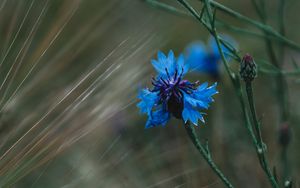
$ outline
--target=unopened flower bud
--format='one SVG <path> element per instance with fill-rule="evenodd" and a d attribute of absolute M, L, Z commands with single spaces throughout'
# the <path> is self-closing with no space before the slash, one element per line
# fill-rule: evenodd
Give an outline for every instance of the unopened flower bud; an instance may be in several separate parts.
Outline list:
<path fill-rule="evenodd" d="M 240 75 L 242 79 L 246 82 L 251 82 L 257 75 L 257 67 L 255 62 L 251 55 L 247 54 L 243 56 L 243 58 L 240 65 Z"/>
<path fill-rule="evenodd" d="M 291 131 L 289 126 L 288 123 L 284 123 L 279 129 L 279 138 L 278 140 L 280 145 L 284 147 L 287 147 L 290 142 L 291 138 Z"/>

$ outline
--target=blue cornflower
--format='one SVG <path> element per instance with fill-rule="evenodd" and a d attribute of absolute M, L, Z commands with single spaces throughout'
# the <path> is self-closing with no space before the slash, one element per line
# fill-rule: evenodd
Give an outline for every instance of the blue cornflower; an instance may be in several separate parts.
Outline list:
<path fill-rule="evenodd" d="M 192 70 L 195 70 L 204 73 L 206 73 L 214 77 L 218 77 L 219 75 L 219 69 L 220 65 L 219 63 L 221 59 L 221 55 L 218 50 L 218 47 L 214 39 L 215 38 L 210 37 L 208 44 L 209 43 L 208 47 L 205 46 L 203 42 L 194 42 L 189 45 L 186 49 L 186 60 Z M 235 47 L 237 46 L 236 42 L 231 38 L 227 36 L 223 36 L 223 38 L 226 42 Z M 229 51 L 224 45 L 221 46 L 226 58 L 229 60 Z"/>
<path fill-rule="evenodd" d="M 148 128 L 160 125 L 164 126 L 172 116 L 178 119 L 183 119 L 185 123 L 190 122 L 197 125 L 199 118 L 204 124 L 204 119 L 199 110 L 208 109 L 209 105 L 213 100 L 212 95 L 218 93 L 216 89 L 217 82 L 208 88 L 208 83 L 199 84 L 199 82 L 192 83 L 183 79 L 184 75 L 189 71 L 189 65 L 185 61 L 184 57 L 182 54 L 176 59 L 172 50 L 170 50 L 167 57 L 162 52 L 158 52 L 158 59 L 150 61 L 157 72 L 157 76 L 152 78 L 153 89 L 146 88 L 141 90 L 138 97 L 141 101 L 137 105 L 140 109 L 141 113 L 144 113 L 148 115 L 148 119 L 145 127 Z"/>

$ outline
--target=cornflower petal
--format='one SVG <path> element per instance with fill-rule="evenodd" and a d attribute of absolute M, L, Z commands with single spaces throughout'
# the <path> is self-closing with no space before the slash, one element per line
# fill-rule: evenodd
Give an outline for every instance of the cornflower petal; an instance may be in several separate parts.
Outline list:
<path fill-rule="evenodd" d="M 163 52 L 159 51 L 158 52 L 157 57 L 159 62 L 164 63 L 166 62 L 167 58 Z"/>
<path fill-rule="evenodd" d="M 203 116 L 193 107 L 185 100 L 184 105 L 185 107 L 182 113 L 182 116 L 185 123 L 187 123 L 189 121 L 195 125 L 197 126 L 198 124 L 198 119 L 200 119 L 204 124 L 205 122 Z"/>
<path fill-rule="evenodd" d="M 186 60 L 190 65 L 192 70 L 196 70 L 199 72 L 205 73 L 209 74 L 214 77 L 218 77 L 219 75 L 219 70 L 221 58 L 221 54 L 219 52 L 217 44 L 214 38 L 210 36 L 207 47 L 201 42 L 197 42 L 193 43 L 186 48 Z M 226 35 L 221 35 L 223 40 L 229 45 L 235 48 L 237 48 L 237 43 L 230 37 Z M 230 52 L 223 44 L 221 47 L 227 61 L 230 61 Z"/>
<path fill-rule="evenodd" d="M 188 65 L 189 65 L 192 70 L 202 70 L 205 62 L 204 60 L 205 60 L 207 53 L 204 43 L 200 42 L 195 42 L 191 44 L 186 48 L 186 61 Z"/>
<path fill-rule="evenodd" d="M 152 92 L 148 89 L 142 89 L 139 93 L 138 98 L 142 100 L 136 106 L 140 108 L 140 112 L 143 113 L 150 113 L 155 104 L 157 103 L 159 99 L 158 92 Z"/>
<path fill-rule="evenodd" d="M 175 58 L 173 51 L 170 50 L 167 57 L 162 52 L 158 52 L 158 60 L 152 60 L 151 62 L 158 74 L 156 77 L 152 78 L 153 89 L 142 89 L 137 97 L 141 100 L 137 105 L 140 109 L 141 113 L 145 113 L 148 115 L 148 119 L 145 128 L 155 127 L 160 125 L 164 127 L 171 117 L 172 116 L 185 122 L 189 121 L 197 126 L 200 119 L 204 124 L 204 119 L 200 110 L 207 109 L 213 100 L 212 96 L 217 93 L 216 87 L 216 83 L 211 86 L 206 82 L 199 86 L 197 82 L 193 83 L 183 79 L 184 74 L 188 72 L 189 66 L 182 54 Z"/>
<path fill-rule="evenodd" d="M 183 54 L 180 54 L 178 58 L 177 59 L 177 70 L 181 72 L 183 69 L 182 75 L 185 75 L 189 70 L 189 64 L 187 63 L 185 63 L 185 58 Z"/>
<path fill-rule="evenodd" d="M 159 126 L 157 125 L 165 126 L 168 121 L 169 121 L 170 117 L 170 113 L 165 110 L 162 107 L 154 111 L 150 114 L 146 123 L 145 129 L 149 128 Z"/>
<path fill-rule="evenodd" d="M 160 63 L 159 62 L 155 60 L 151 60 L 151 63 L 159 75 L 160 74 L 165 74 L 165 68 L 166 68 L 164 64 Z"/>

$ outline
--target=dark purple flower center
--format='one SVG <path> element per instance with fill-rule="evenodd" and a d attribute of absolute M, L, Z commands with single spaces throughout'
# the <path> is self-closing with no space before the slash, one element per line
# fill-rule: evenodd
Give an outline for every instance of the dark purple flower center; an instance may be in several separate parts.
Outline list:
<path fill-rule="evenodd" d="M 176 68 L 174 75 L 170 75 L 167 69 L 165 69 L 167 76 L 167 78 L 157 77 L 159 78 L 152 78 L 152 83 L 154 87 L 153 91 L 159 91 L 160 98 L 160 102 L 166 107 L 166 110 L 170 112 L 173 116 L 179 119 L 183 118 L 182 117 L 182 113 L 184 105 L 183 104 L 183 97 L 184 93 L 189 94 L 190 94 L 197 88 L 198 82 L 192 83 L 186 80 L 182 80 L 184 70 L 182 69 L 180 74 Z"/>

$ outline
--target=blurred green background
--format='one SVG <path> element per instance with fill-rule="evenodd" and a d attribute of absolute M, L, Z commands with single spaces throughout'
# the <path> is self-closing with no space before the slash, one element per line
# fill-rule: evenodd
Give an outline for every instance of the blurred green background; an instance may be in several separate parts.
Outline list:
<path fill-rule="evenodd" d="M 176 55 L 182 52 L 188 44 L 194 41 L 208 42 L 209 34 L 197 21 L 190 17 L 168 12 L 140 0 L 107 1 L 103 0 L 0 0 L 0 7 L 0 78 L 1 82 L 0 93 L 0 155 L 0 183 L 6 182 L 4 187 L 50 187 L 110 187 L 176 188 L 183 187 L 223 187 L 222 183 L 212 171 L 196 150 L 188 138 L 181 122 L 173 119 L 165 128 L 160 127 L 144 130 L 146 116 L 140 115 L 136 107 L 138 90 L 146 86 L 150 87 L 150 79 L 155 73 L 150 63 L 150 58 L 155 58 L 158 50 L 166 52 L 173 48 Z M 221 77 L 218 81 L 219 94 L 214 97 L 215 101 L 205 116 L 206 124 L 196 127 L 202 140 L 208 139 L 214 160 L 236 187 L 270 187 L 268 182 L 260 166 L 249 136 L 245 128 L 240 105 L 235 96 L 232 84 L 222 67 Z M 280 176 L 282 169 L 281 155 L 282 149 L 278 142 L 278 130 L 281 124 L 280 119 L 276 86 L 273 74 L 260 73 L 254 84 L 254 92 L 258 116 L 261 117 L 263 138 L 267 145 L 267 154 L 271 167 L 275 166 Z M 295 182 L 295 187 L 299 186 L 300 163 L 299 138 L 298 140 L 300 111 L 299 100 L 299 74 L 287 76 L 290 118 L 288 123 L 292 131 L 292 140 L 288 148 L 288 164 L 290 175 Z M 227 27 L 217 26 L 219 32 L 229 35 L 237 41 L 241 55 L 248 52 L 255 56 L 260 67 L 260 60 L 269 60 L 263 38 L 234 31 Z M 286 36 L 298 44 L 300 40 L 298 15 L 300 1 L 290 0 L 286 2 L 284 21 L 286 30 Z M 253 19 L 259 20 L 250 1 L 224 0 L 219 2 Z M 230 25 L 263 35 L 259 30 L 218 11 L 217 17 Z M 278 29 L 278 1 L 266 1 L 268 19 L 267 23 Z M 293 70 L 292 61 L 298 62 L 300 57 L 297 51 L 284 47 L 284 70 Z M 204 74 L 191 74 L 190 80 L 208 81 L 211 85 L 215 80 Z M 162 1 L 183 10 L 176 1 Z M 199 1 L 191 1 L 196 8 L 201 8 Z M 231 67 L 237 71 L 238 63 L 231 62 Z"/>

